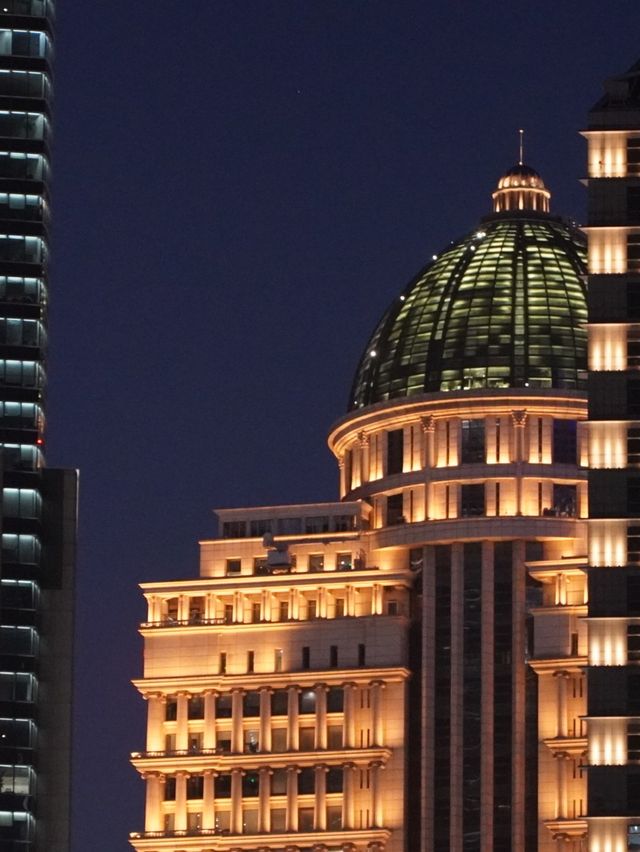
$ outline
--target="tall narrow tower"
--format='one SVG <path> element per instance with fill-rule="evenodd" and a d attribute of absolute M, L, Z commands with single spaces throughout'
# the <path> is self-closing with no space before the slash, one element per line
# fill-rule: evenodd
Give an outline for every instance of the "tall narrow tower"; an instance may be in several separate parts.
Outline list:
<path fill-rule="evenodd" d="M 52 60 L 54 3 L 50 0 L 4 0 L 0 7 L 0 441 L 2 478 L 0 588 L 0 848 L 13 852 L 67 852 L 69 841 L 69 781 L 73 578 L 77 477 L 74 471 L 44 469 L 44 401 L 47 331 Z"/>
<path fill-rule="evenodd" d="M 640 393 L 640 239 L 640 62 L 626 73 L 605 82 L 605 94 L 590 111 L 588 128 L 584 133 L 588 141 L 589 367 L 589 606 L 588 731 L 589 757 L 589 850 L 623 850 L 640 846 L 640 657 Z"/>

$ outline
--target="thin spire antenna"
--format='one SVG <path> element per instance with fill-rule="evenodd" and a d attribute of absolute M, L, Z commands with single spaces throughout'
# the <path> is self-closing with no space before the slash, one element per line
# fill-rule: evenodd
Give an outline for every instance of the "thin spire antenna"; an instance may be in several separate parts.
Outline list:
<path fill-rule="evenodd" d="M 524 151 L 524 130 L 519 128 L 519 165 L 521 166 L 523 165 Z"/>

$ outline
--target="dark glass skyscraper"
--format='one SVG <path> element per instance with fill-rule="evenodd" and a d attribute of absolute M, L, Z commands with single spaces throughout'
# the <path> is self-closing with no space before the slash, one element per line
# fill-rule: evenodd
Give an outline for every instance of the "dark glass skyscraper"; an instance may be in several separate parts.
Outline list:
<path fill-rule="evenodd" d="M 43 456 L 46 367 L 50 198 L 49 194 L 54 3 L 50 0 L 4 0 L 0 5 L 0 436 L 2 483 L 0 585 L 0 848 L 9 852 L 67 852 L 69 843 L 69 789 L 72 626 L 77 472 L 45 469 Z"/>

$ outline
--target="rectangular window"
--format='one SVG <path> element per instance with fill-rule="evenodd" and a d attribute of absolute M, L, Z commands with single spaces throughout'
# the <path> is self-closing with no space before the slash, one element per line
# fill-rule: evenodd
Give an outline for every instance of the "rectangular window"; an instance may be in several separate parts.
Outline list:
<path fill-rule="evenodd" d="M 252 623 L 256 623 L 260 622 L 261 618 L 261 607 L 260 603 L 252 603 L 252 609 L 251 607 L 252 615 Z"/>
<path fill-rule="evenodd" d="M 271 698 L 271 712 L 272 716 L 286 716 L 288 713 L 288 695 L 287 690 L 283 689 L 273 691 Z"/>
<path fill-rule="evenodd" d="M 337 598 L 335 601 L 335 617 L 343 617 L 345 614 L 345 600 L 342 598 Z"/>
<path fill-rule="evenodd" d="M 310 646 L 302 646 L 302 659 L 301 663 L 302 669 L 310 669 Z"/>
<path fill-rule="evenodd" d="M 226 575 L 236 575 L 241 573 L 241 559 L 226 559 Z"/>
<path fill-rule="evenodd" d="M 627 270 L 630 272 L 636 272 L 640 271 L 640 234 L 636 233 L 627 235 Z"/>
<path fill-rule="evenodd" d="M 338 668 L 338 646 L 334 645 L 330 645 L 330 668 Z"/>
<path fill-rule="evenodd" d="M 635 465 L 640 464 L 640 427 L 629 427 L 627 435 L 627 460 L 629 465 Z"/>
<path fill-rule="evenodd" d="M 628 186 L 626 192 L 627 196 L 626 200 L 627 214 L 627 224 L 632 225 L 636 225 L 640 224 L 640 187 Z"/>
<path fill-rule="evenodd" d="M 302 807 L 298 809 L 298 831 L 303 832 L 309 832 L 313 830 L 314 826 L 314 809 L 309 807 Z"/>
<path fill-rule="evenodd" d="M 461 449 L 460 462 L 464 464 L 469 463 L 483 463 L 485 460 L 485 425 L 484 420 L 479 419 L 461 420 Z"/>
<path fill-rule="evenodd" d="M 553 462 L 574 465 L 577 463 L 577 422 L 573 420 L 560 420 L 558 419 L 553 421 Z"/>
<path fill-rule="evenodd" d="M 353 566 L 352 561 L 352 556 L 350 552 L 336 553 L 336 571 L 351 571 Z"/>
<path fill-rule="evenodd" d="M 177 721 L 177 700 L 173 698 L 169 698 L 166 702 L 165 709 L 165 721 Z"/>
<path fill-rule="evenodd" d="M 289 605 L 288 601 L 279 601 L 279 621 L 287 621 L 289 618 Z"/>
<path fill-rule="evenodd" d="M 577 485 L 553 484 L 553 505 L 551 510 L 546 510 L 544 514 L 549 514 L 556 517 L 576 517 L 577 509 Z"/>
<path fill-rule="evenodd" d="M 329 531 L 329 516 L 311 516 L 304 519 L 305 529 L 305 533 L 312 534 L 325 533 Z"/>
<path fill-rule="evenodd" d="M 317 616 L 317 601 L 314 599 L 308 601 L 307 607 L 307 611 L 308 619 L 311 620 L 315 619 Z"/>
<path fill-rule="evenodd" d="M 255 669 L 255 653 L 252 649 L 247 652 L 247 673 L 253 673 Z"/>
<path fill-rule="evenodd" d="M 287 747 L 287 730 L 283 728 L 274 728 L 272 731 L 272 742 L 271 751 L 275 753 L 280 753 L 286 751 Z"/>
<path fill-rule="evenodd" d="M 627 369 L 640 369 L 640 338 L 636 330 L 630 330 L 628 334 L 627 343 Z"/>
<path fill-rule="evenodd" d="M 387 475 L 402 473 L 403 469 L 404 439 L 404 434 L 402 429 L 389 431 L 387 434 Z"/>
<path fill-rule="evenodd" d="M 216 718 L 231 718 L 232 714 L 232 698 L 230 694 L 222 694 L 217 697 L 216 702 Z"/>
<path fill-rule="evenodd" d="M 386 519 L 387 525 L 395 525 L 406 522 L 403 512 L 403 492 L 387 496 L 387 517 Z"/>
<path fill-rule="evenodd" d="M 219 674 L 226 674 L 227 666 L 227 652 L 221 652 L 219 656 Z"/>
<path fill-rule="evenodd" d="M 461 500 L 461 513 L 462 517 L 475 517 L 485 515 L 485 488 L 484 484 L 464 484 L 460 486 Z"/>
<path fill-rule="evenodd" d="M 627 513 L 636 516 L 640 514 L 640 477 L 636 476 L 628 477 L 627 484 Z"/>
<path fill-rule="evenodd" d="M 283 669 L 283 649 L 275 649 L 274 654 L 274 672 L 281 672 Z"/>
<path fill-rule="evenodd" d="M 627 176 L 640 175 L 640 138 L 627 138 Z"/>
<path fill-rule="evenodd" d="M 270 519 L 258 519 L 250 521 L 250 537 L 261 537 L 268 532 L 272 532 Z"/>
<path fill-rule="evenodd" d="M 333 687 L 329 689 L 327 696 L 327 711 L 330 713 L 339 712 L 343 712 L 344 706 L 344 693 L 342 688 L 338 687 Z"/>
<path fill-rule="evenodd" d="M 640 320 L 640 285 L 636 282 L 629 282 L 626 286 L 627 319 L 632 320 Z"/>
<path fill-rule="evenodd" d="M 640 661 L 640 624 L 629 624 L 627 627 L 627 655 L 629 661 Z"/>
<path fill-rule="evenodd" d="M 315 690 L 309 689 L 304 689 L 299 694 L 299 714 L 311 714 L 316 712 L 316 694 Z"/>
<path fill-rule="evenodd" d="M 223 538 L 242 538 L 246 537 L 246 521 L 232 521 L 223 523 Z"/>
<path fill-rule="evenodd" d="M 315 727 L 301 727 L 299 734 L 299 751 L 314 751 L 315 747 Z"/>
<path fill-rule="evenodd" d="M 204 699 L 202 695 L 197 695 L 195 696 L 191 696 L 188 700 L 188 719 L 204 719 Z"/>
<path fill-rule="evenodd" d="M 311 572 L 320 572 L 324 570 L 324 554 L 310 554 L 308 561 L 308 570 Z"/>
<path fill-rule="evenodd" d="M 366 646 L 363 644 L 358 644 L 358 666 L 365 666 L 366 654 Z"/>
<path fill-rule="evenodd" d="M 636 376 L 632 374 L 627 378 L 627 415 L 631 418 L 640 418 L 640 379 Z"/>
<path fill-rule="evenodd" d="M 327 744 L 329 749 L 341 749 L 343 746 L 343 730 L 341 725 L 329 725 L 327 729 Z"/>

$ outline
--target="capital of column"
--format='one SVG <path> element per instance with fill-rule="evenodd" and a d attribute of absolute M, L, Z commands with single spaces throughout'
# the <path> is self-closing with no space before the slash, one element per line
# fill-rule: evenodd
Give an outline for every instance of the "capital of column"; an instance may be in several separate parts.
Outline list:
<path fill-rule="evenodd" d="M 145 781 L 156 779 L 160 781 L 165 780 L 165 774 L 158 771 L 153 770 L 151 771 L 146 771 L 141 774 L 142 779 Z"/>
<path fill-rule="evenodd" d="M 355 763 L 351 762 L 346 762 L 342 764 L 341 765 L 344 771 L 345 770 L 353 772 L 357 767 Z"/>
<path fill-rule="evenodd" d="M 383 761 L 379 760 L 375 760 L 368 763 L 368 768 L 372 770 L 378 770 L 383 769 L 387 766 Z"/>
<path fill-rule="evenodd" d="M 526 409 L 520 410 L 512 410 L 511 413 L 512 422 L 515 427 L 525 427 L 528 417 L 528 413 Z"/>
<path fill-rule="evenodd" d="M 218 777 L 220 771 L 211 769 L 205 769 L 202 773 L 204 777 L 210 777 L 214 778 Z"/>
<path fill-rule="evenodd" d="M 176 778 L 182 777 L 187 778 L 191 777 L 191 773 L 189 771 L 183 770 L 177 770 L 175 773 Z"/>
<path fill-rule="evenodd" d="M 178 691 L 176 694 L 177 697 L 189 698 L 191 697 L 191 693 L 190 692 L 186 690 L 181 690 L 183 691 Z"/>
<path fill-rule="evenodd" d="M 263 777 L 267 776 L 271 776 L 274 774 L 274 770 L 270 767 L 266 767 L 262 766 L 264 767 L 259 767 L 258 772 L 259 776 Z"/>
<path fill-rule="evenodd" d="M 383 852 L 384 848 L 383 844 L 377 841 L 374 841 L 367 844 L 367 852 Z"/>
<path fill-rule="evenodd" d="M 343 470 L 345 466 L 345 460 L 344 455 L 340 455 L 339 457 L 338 455 L 338 466 L 340 470 Z"/>
<path fill-rule="evenodd" d="M 159 701 L 162 703 L 166 703 L 167 699 L 166 693 L 157 692 L 147 692 L 143 693 L 143 699 L 147 701 L 154 700 L 154 699 Z"/>
<path fill-rule="evenodd" d="M 300 774 L 302 770 L 301 768 L 296 765 L 288 765 L 286 768 L 287 773 L 294 774 Z"/>
<path fill-rule="evenodd" d="M 572 755 L 569 753 L 565 751 L 557 751 L 559 752 L 555 752 L 554 756 L 557 760 L 561 761 L 560 760 L 564 761 L 572 759 Z"/>
<path fill-rule="evenodd" d="M 219 691 L 211 688 L 212 689 L 204 689 L 202 693 L 203 697 L 210 696 L 217 696 L 219 693 Z"/>
<path fill-rule="evenodd" d="M 246 775 L 246 769 L 236 767 L 231 769 L 231 775 L 240 776 L 242 776 L 241 777 Z"/>
<path fill-rule="evenodd" d="M 330 769 L 329 765 L 325 764 L 318 764 L 314 766 L 314 770 L 318 773 L 323 773 L 321 772 L 327 773 Z"/>
<path fill-rule="evenodd" d="M 360 431 L 357 435 L 358 440 L 360 447 L 364 448 L 369 446 L 370 442 L 370 437 L 365 431 Z"/>
<path fill-rule="evenodd" d="M 299 693 L 302 691 L 302 687 L 298 685 L 289 685 L 286 690 L 290 693 L 296 691 L 294 692 Z"/>
<path fill-rule="evenodd" d="M 323 682 L 319 682 L 313 685 L 313 690 L 317 691 L 318 690 L 324 690 L 328 691 L 329 687 L 327 683 Z"/>
<path fill-rule="evenodd" d="M 421 426 L 424 433 L 434 433 L 436 426 L 436 418 L 432 415 L 420 417 Z"/>
<path fill-rule="evenodd" d="M 261 693 L 273 694 L 275 690 L 274 689 L 273 687 L 269 686 L 260 686 L 257 691 Z"/>
<path fill-rule="evenodd" d="M 565 680 L 570 678 L 571 677 L 571 673 L 565 670 L 558 670 L 553 673 L 553 678 L 565 679 Z"/>
<path fill-rule="evenodd" d="M 246 690 L 242 687 L 234 687 L 230 689 L 231 694 L 239 694 L 244 695 L 244 694 Z"/>
<path fill-rule="evenodd" d="M 381 689 L 385 689 L 387 685 L 386 682 L 385 682 L 381 680 L 378 679 L 370 681 L 369 686 L 372 687 L 378 687 Z"/>
<path fill-rule="evenodd" d="M 347 681 L 342 684 L 343 689 L 356 689 L 358 685 L 356 682 L 352 681 Z"/>

